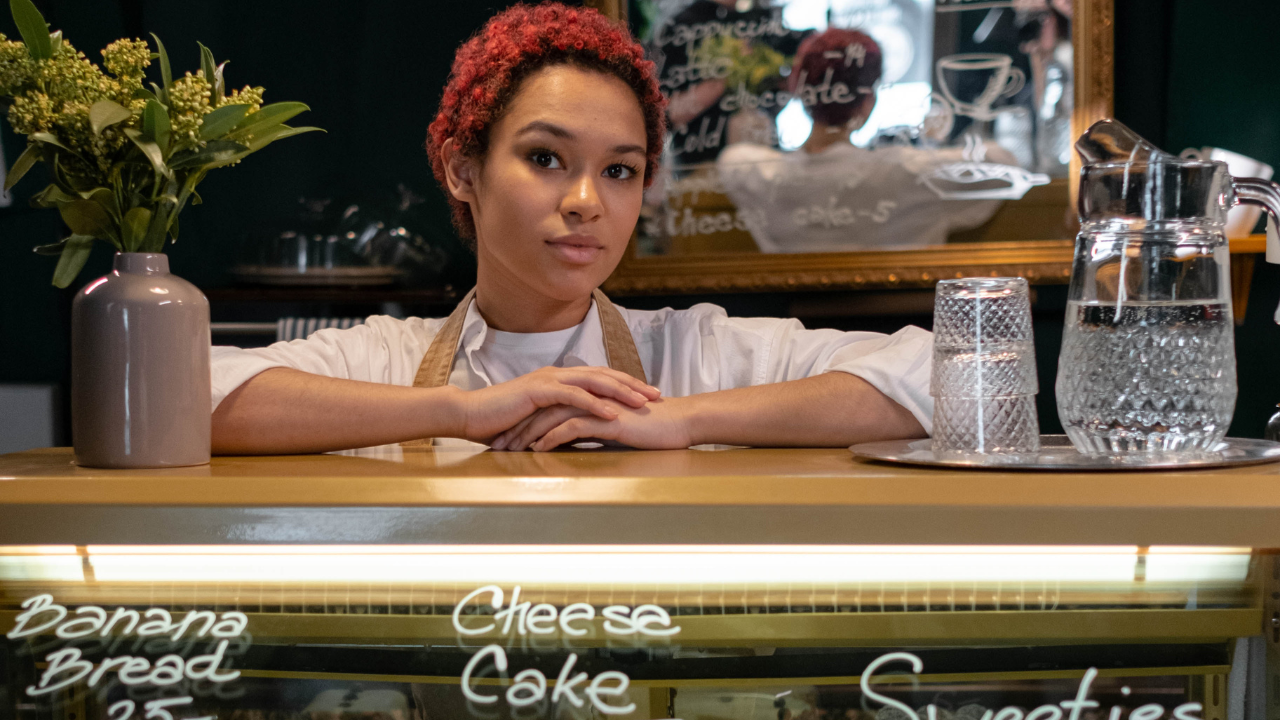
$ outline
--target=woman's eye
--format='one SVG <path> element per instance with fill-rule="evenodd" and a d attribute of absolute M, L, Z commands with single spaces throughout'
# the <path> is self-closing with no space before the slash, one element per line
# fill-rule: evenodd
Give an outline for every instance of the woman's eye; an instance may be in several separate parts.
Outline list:
<path fill-rule="evenodd" d="M 553 152 L 540 150 L 532 152 L 530 157 L 533 162 L 540 167 L 551 169 L 560 169 L 560 161 Z"/>
<path fill-rule="evenodd" d="M 628 179 L 636 174 L 635 168 L 621 164 L 615 164 L 606 168 L 605 175 L 612 179 Z"/>

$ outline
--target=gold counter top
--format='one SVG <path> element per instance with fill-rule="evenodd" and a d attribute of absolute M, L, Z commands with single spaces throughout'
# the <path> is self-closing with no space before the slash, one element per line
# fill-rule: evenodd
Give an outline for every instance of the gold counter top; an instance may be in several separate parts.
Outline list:
<path fill-rule="evenodd" d="M 1280 547 L 1280 464 L 1192 471 L 1124 473 L 1028 473 L 922 469 L 857 461 L 845 449 L 742 449 L 667 451 L 578 450 L 540 454 L 479 452 L 455 449 L 375 450 L 364 454 L 217 458 L 208 466 L 159 470 L 101 470 L 75 467 L 70 449 L 56 448 L 0 456 L 0 544 L 76 543 L 424 543 L 1041 544 L 1150 544 Z"/>

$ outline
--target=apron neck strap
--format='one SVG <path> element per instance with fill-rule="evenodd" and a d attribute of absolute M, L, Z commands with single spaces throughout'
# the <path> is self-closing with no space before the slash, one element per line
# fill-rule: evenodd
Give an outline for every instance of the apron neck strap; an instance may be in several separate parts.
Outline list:
<path fill-rule="evenodd" d="M 458 348 L 465 319 L 476 294 L 474 287 L 464 297 L 437 332 L 421 362 L 414 381 L 414 387 L 441 387 L 447 384 Z M 622 315 L 602 291 L 595 289 L 592 294 L 602 329 L 604 345 L 608 366 L 647 383 L 647 379 L 630 329 Z"/>

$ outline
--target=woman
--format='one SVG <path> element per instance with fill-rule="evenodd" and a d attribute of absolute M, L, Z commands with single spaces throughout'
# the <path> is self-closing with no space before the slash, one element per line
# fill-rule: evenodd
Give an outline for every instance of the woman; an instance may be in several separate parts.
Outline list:
<path fill-rule="evenodd" d="M 899 145 L 866 150 L 852 144 L 850 135 L 866 123 L 876 104 L 876 87 L 881 79 L 882 53 L 878 44 L 866 34 L 855 30 L 830 29 L 807 38 L 800 46 L 789 81 L 791 93 L 800 99 L 814 126 L 798 152 L 786 152 L 758 143 L 742 142 L 726 147 L 716 161 L 721 183 L 737 207 L 756 209 L 743 215 L 761 252 L 836 252 L 864 249 L 919 247 L 944 244 L 949 233 L 978 226 L 990 219 L 1000 207 L 1000 200 L 943 198 L 926 179 L 940 168 L 982 160 L 1009 165 L 1016 163 L 1012 155 L 993 142 L 969 153 L 957 148 L 927 149 Z"/>
<path fill-rule="evenodd" d="M 841 447 L 857 441 L 925 435 L 933 407 L 927 394 L 931 335 L 913 327 L 891 336 L 806 329 L 792 319 L 732 319 L 716 306 L 699 305 L 685 311 L 630 311 L 611 304 L 597 289 L 619 262 L 638 218 L 645 184 L 653 177 L 663 141 L 663 103 L 651 64 L 627 33 L 594 11 L 549 4 L 513 7 L 495 17 L 459 50 L 426 146 L 436 177 L 448 194 L 460 234 L 474 239 L 478 262 L 477 286 L 448 319 L 375 317 L 355 329 L 320 331 L 308 339 L 257 350 L 213 349 L 213 447 L 217 453 L 314 452 L 434 438 L 456 438 L 488 444 L 496 450 L 548 450 L 589 437 L 641 448 L 681 448 L 704 443 Z"/>

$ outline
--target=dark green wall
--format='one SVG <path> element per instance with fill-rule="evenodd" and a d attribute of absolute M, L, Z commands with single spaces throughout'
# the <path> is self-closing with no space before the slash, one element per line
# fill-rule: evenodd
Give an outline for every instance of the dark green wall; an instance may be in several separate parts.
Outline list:
<path fill-rule="evenodd" d="M 351 198 L 389 191 L 401 182 L 420 190 L 434 209 L 436 232 L 448 233 L 446 208 L 430 176 L 421 145 L 455 47 L 503 2 L 421 2 L 390 0 L 341 3 L 324 0 L 116 0 L 36 0 L 49 21 L 96 61 L 96 51 L 116 37 L 154 31 L 164 40 L 177 69 L 195 69 L 197 39 L 211 47 L 220 60 L 230 58 L 229 83 L 265 85 L 269 101 L 302 100 L 314 110 L 298 119 L 330 130 L 281 142 L 237 167 L 216 171 L 200 189 L 208 204 L 184 212 L 181 242 L 170 251 L 175 272 L 205 286 L 224 285 L 240 239 L 305 196 Z M 1116 116 L 1169 150 L 1215 144 L 1280 166 L 1280 70 L 1270 51 L 1280 20 L 1280 4 L 1270 0 L 1117 0 Z M 15 206 L 0 210 L 0 382 L 65 382 L 67 371 L 67 322 L 71 291 L 57 291 L 48 285 L 54 260 L 31 255 L 29 247 L 57 239 L 61 229 L 52 213 L 25 209 L 25 199 L 42 184 L 33 176 L 19 186 Z M 1280 299 L 1280 269 L 1261 264 L 1255 274 L 1247 321 L 1237 334 L 1241 391 L 1233 435 L 1257 436 L 1280 395 L 1280 383 L 1271 369 L 1280 353 L 1280 330 L 1270 318 Z M 1061 289 L 1042 291 L 1037 326 L 1042 385 L 1041 414 L 1046 431 L 1056 429 L 1051 392 L 1060 330 Z M 739 314 L 787 314 L 787 295 L 706 297 Z M 833 326 L 889 330 L 905 322 L 929 323 L 925 317 L 824 319 Z M 81 277 L 100 276 L 109 267 L 104 245 Z M 664 302 L 687 304 L 692 298 L 653 298 L 630 303 L 639 307 Z M 20 149 L 11 133 L 3 136 L 10 162 Z M 0 32 L 15 35 L 7 15 L 0 12 Z"/>
<path fill-rule="evenodd" d="M 267 101 L 300 100 L 312 106 L 298 121 L 328 130 L 283 141 L 238 166 L 214 171 L 199 189 L 207 204 L 183 211 L 181 241 L 169 249 L 172 271 L 204 287 L 224 285 L 242 238 L 263 224 L 289 216 L 299 197 L 372 198 L 390 194 L 400 182 L 418 191 L 432 208 L 435 232 L 451 235 L 446 206 L 436 187 L 422 146 L 456 47 L 506 2 L 414 2 L 407 0 L 320 1 L 314 0 L 118 0 L 35 0 L 48 21 L 95 62 L 100 62 L 99 50 L 117 37 L 155 32 L 165 44 L 177 73 L 198 68 L 197 40 L 209 46 L 219 60 L 230 59 L 227 75 L 230 86 L 264 85 Z M 66 382 L 71 288 L 62 292 L 48 285 L 55 259 L 32 255 L 31 246 L 58 240 L 62 231 L 55 212 L 28 210 L 25 200 L 47 182 L 40 167 L 15 187 L 15 204 L 0 210 L 0 382 Z M 109 271 L 110 248 L 100 244 L 76 285 Z M 23 147 L 2 121 L 5 151 L 10 165 Z M 0 32 L 17 37 L 8 12 L 0 10 Z"/>
<path fill-rule="evenodd" d="M 1117 0 L 1117 40 L 1116 116 L 1165 148 L 1175 152 L 1187 147 L 1218 146 L 1262 160 L 1280 171 L 1280 65 L 1269 51 L 1280 23 L 1280 4 L 1271 0 L 1233 0 L 1227 3 L 1198 0 Z M 1236 333 L 1240 393 L 1231 435 L 1257 437 L 1280 401 L 1280 376 L 1276 362 L 1280 357 L 1280 328 L 1272 319 L 1280 299 L 1280 267 L 1259 261 L 1254 273 L 1245 324 Z"/>

